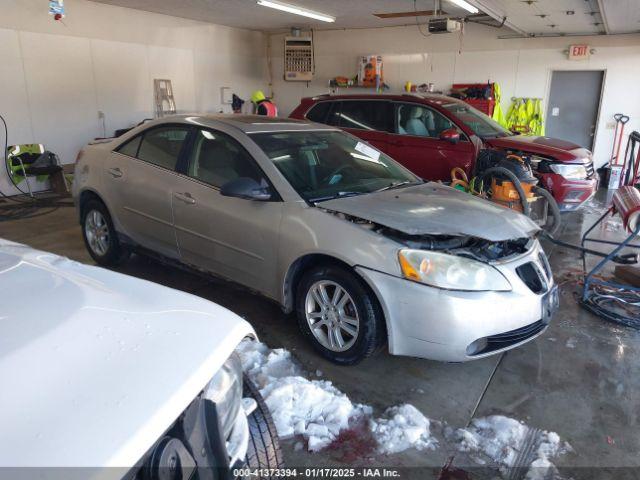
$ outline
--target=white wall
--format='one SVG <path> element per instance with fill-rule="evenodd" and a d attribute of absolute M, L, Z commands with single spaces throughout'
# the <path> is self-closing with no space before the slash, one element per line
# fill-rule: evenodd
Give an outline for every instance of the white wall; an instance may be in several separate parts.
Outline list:
<path fill-rule="evenodd" d="M 221 104 L 220 87 L 227 86 L 247 101 L 255 88 L 266 88 L 265 36 L 259 32 L 231 28 L 81 0 L 65 0 L 67 15 L 63 22 L 56 22 L 48 14 L 47 2 L 42 0 L 3 0 L 0 32 L 0 113 L 8 122 L 9 144 L 40 143 L 59 155 L 63 163 L 73 162 L 79 149 L 91 139 L 137 123 L 154 113 L 153 78 L 171 78 L 178 111 L 184 112 L 207 112 L 230 111 L 230 107 Z M 3 166 L 0 172 L 0 191 L 11 193 Z M 105 113 L 104 121 L 98 118 L 98 110 Z"/>
<path fill-rule="evenodd" d="M 468 23 L 461 44 L 459 35 L 449 34 L 424 36 L 413 26 L 390 28 L 323 31 L 315 31 L 316 79 L 309 84 L 284 81 L 282 76 L 283 62 L 282 35 L 272 35 L 273 69 L 275 99 L 282 114 L 287 114 L 296 107 L 300 98 L 328 92 L 328 80 L 338 75 L 355 76 L 357 57 L 364 54 L 382 54 L 385 62 L 385 82 L 392 87 L 391 92 L 399 92 L 407 80 L 417 84 L 433 82 L 438 90 L 448 91 L 453 83 L 498 82 L 502 89 L 502 104 L 506 114 L 512 96 L 547 98 L 553 69 L 606 70 L 606 74 L 601 111 L 596 133 L 594 153 L 598 166 L 608 161 L 613 139 L 612 116 L 621 111 L 632 118 L 626 131 L 640 130 L 640 90 L 636 86 L 640 77 L 640 34 L 610 37 L 523 39 L 499 40 L 498 35 L 513 33 Z M 597 50 L 588 61 L 569 61 L 563 52 L 571 43 L 587 43 Z M 364 91 L 355 89 L 347 92 L 359 93 Z"/>

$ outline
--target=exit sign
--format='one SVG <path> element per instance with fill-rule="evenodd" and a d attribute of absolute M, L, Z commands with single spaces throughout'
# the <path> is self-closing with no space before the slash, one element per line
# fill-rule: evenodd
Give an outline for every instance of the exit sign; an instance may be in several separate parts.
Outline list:
<path fill-rule="evenodd" d="M 569 60 L 581 60 L 588 59 L 590 55 L 590 49 L 588 45 L 583 44 L 581 45 L 569 45 Z"/>

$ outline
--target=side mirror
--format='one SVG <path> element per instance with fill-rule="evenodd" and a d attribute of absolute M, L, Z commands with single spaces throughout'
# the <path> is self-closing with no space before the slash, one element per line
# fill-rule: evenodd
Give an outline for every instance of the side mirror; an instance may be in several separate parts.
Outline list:
<path fill-rule="evenodd" d="M 268 187 L 264 187 L 259 184 L 254 179 L 246 177 L 240 177 L 223 184 L 219 193 L 224 196 L 240 198 L 249 200 L 264 201 L 269 201 L 272 197 Z"/>
<path fill-rule="evenodd" d="M 460 139 L 460 136 L 459 131 L 454 128 L 453 128 L 442 131 L 439 136 L 440 140 L 447 141 L 453 144 L 457 144 Z"/>

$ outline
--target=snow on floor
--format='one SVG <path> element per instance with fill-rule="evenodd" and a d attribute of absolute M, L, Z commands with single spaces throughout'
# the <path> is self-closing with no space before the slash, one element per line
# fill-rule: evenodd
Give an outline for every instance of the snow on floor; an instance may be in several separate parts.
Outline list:
<path fill-rule="evenodd" d="M 379 445 L 379 451 L 386 454 L 401 452 L 410 448 L 421 450 L 428 448 L 434 449 L 438 442 L 430 435 L 430 421 L 423 414 L 410 404 L 405 404 L 388 408 L 380 419 L 370 420 L 370 428 Z"/>
<path fill-rule="evenodd" d="M 290 352 L 283 349 L 270 350 L 265 344 L 245 339 L 239 346 L 237 350 L 241 358 L 244 369 L 258 387 L 273 417 L 279 436 L 286 438 L 299 435 L 306 439 L 309 451 L 317 451 L 327 446 L 336 439 L 339 433 L 363 419 L 369 419 L 369 427 L 378 444 L 380 453 L 397 453 L 410 448 L 424 449 L 435 446 L 437 442 L 431 437 L 429 420 L 413 406 L 407 404 L 389 408 L 380 419 L 372 419 L 372 408 L 365 405 L 352 403 L 346 395 L 333 386 L 331 382 L 323 380 L 309 380 L 303 376 L 303 371 L 292 358 Z"/>
<path fill-rule="evenodd" d="M 514 466 L 521 448 L 525 443 L 528 435 L 535 435 L 534 441 L 537 446 L 526 478 L 531 480 L 555 477 L 556 469 L 550 459 L 566 452 L 571 449 L 568 443 L 562 442 L 556 433 L 530 429 L 527 425 L 514 419 L 499 415 L 494 415 L 473 420 L 469 428 L 456 430 L 454 435 L 460 451 L 483 454 L 502 468 L 508 468 Z M 478 463 L 483 463 L 483 459 L 477 458 Z"/>
<path fill-rule="evenodd" d="M 283 349 L 272 350 L 262 343 L 246 340 L 239 345 L 237 350 L 240 355 L 244 369 L 252 380 L 256 383 L 272 415 L 277 430 L 280 437 L 288 438 L 299 434 L 307 440 L 309 451 L 317 451 L 329 445 L 342 430 L 349 428 L 350 422 L 354 422 L 366 415 L 371 415 L 372 411 L 370 407 L 352 403 L 346 395 L 334 387 L 329 381 L 319 380 L 310 380 L 302 376 L 302 369 L 292 360 L 290 352 Z"/>
<path fill-rule="evenodd" d="M 373 418 L 371 406 L 352 403 L 349 398 L 329 381 L 317 379 L 311 380 L 304 377 L 305 373 L 286 349 L 271 350 L 263 343 L 245 339 L 237 349 L 245 371 L 258 387 L 273 417 L 279 436 L 286 438 L 301 436 L 307 440 L 307 448 L 311 451 L 319 451 L 333 442 L 341 432 L 364 420 L 378 444 L 378 452 L 385 454 L 398 453 L 411 448 L 422 450 L 435 448 L 438 443 L 430 431 L 431 421 L 413 406 L 409 404 L 391 407 L 379 418 Z M 453 440 L 460 451 L 472 453 L 478 464 L 484 464 L 483 456 L 503 468 L 512 467 L 525 440 L 532 430 L 526 425 L 514 419 L 498 415 L 473 420 L 468 429 L 450 429 L 446 436 Z M 571 449 L 570 445 L 562 442 L 556 433 L 535 430 L 537 447 L 527 476 L 529 480 L 543 479 L 548 472 L 556 472 L 551 459 Z M 302 444 L 298 442 L 295 449 L 302 448 Z"/>

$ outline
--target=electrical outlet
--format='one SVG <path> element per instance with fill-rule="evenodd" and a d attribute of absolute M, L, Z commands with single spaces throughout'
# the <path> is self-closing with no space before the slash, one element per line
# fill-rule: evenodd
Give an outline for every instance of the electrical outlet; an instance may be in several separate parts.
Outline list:
<path fill-rule="evenodd" d="M 102 111 L 98 111 L 98 119 L 104 119 L 105 117 L 105 113 Z"/>
<path fill-rule="evenodd" d="M 605 128 L 611 130 L 615 130 L 616 124 L 616 122 L 612 121 L 610 121 L 606 123 Z"/>

